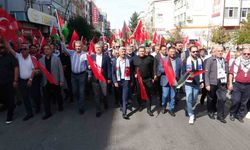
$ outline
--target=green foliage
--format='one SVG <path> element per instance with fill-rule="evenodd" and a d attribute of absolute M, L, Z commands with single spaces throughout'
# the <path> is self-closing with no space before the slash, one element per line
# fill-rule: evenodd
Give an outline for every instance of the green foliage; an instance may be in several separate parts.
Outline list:
<path fill-rule="evenodd" d="M 167 43 L 173 43 L 177 41 L 182 41 L 183 39 L 183 35 L 181 30 L 183 29 L 179 26 L 176 26 L 174 31 L 171 33 L 171 37 L 167 39 L 166 38 Z"/>
<path fill-rule="evenodd" d="M 140 20 L 139 15 L 137 12 L 134 12 L 130 18 L 129 25 L 130 31 L 131 29 L 131 33 L 133 33 L 137 25 L 139 20 Z"/>
<path fill-rule="evenodd" d="M 74 30 L 78 33 L 80 39 L 82 35 L 87 41 L 90 41 L 93 37 L 97 37 L 101 36 L 101 33 L 100 33 L 96 31 L 95 30 L 93 26 L 89 24 L 88 23 L 86 19 L 80 16 L 76 16 L 78 17 L 73 17 L 69 19 L 68 26 L 69 32 L 68 41 L 70 41 L 70 39 Z"/>
<path fill-rule="evenodd" d="M 222 45 L 230 41 L 230 36 L 228 32 L 227 34 L 225 28 L 218 26 L 212 29 L 211 41 L 217 44 L 222 44 Z"/>
<path fill-rule="evenodd" d="M 250 12 L 247 17 L 247 21 L 245 21 L 243 22 L 241 27 L 238 33 L 238 37 L 236 41 L 237 44 L 249 44 L 250 42 Z"/>

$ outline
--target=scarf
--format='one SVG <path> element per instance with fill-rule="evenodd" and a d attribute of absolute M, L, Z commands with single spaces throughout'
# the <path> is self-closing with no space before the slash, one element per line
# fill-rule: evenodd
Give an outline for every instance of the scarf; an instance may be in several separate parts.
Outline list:
<path fill-rule="evenodd" d="M 221 82 L 222 83 L 226 83 L 227 82 L 227 78 L 225 70 L 226 70 L 225 64 L 225 60 L 223 58 L 221 59 L 218 58 L 216 59 L 217 63 L 217 77 Z"/>
<path fill-rule="evenodd" d="M 192 61 L 191 57 L 188 57 L 186 63 L 186 71 L 189 72 L 190 72 L 198 70 L 202 70 L 203 69 L 202 66 L 202 60 L 199 58 L 196 59 L 196 62 Z M 191 83 L 193 82 L 193 78 L 195 77 L 190 77 L 185 81 Z M 201 82 L 203 81 L 202 76 L 202 74 L 199 75 L 200 79 L 200 83 Z M 195 68 L 193 68 L 193 64 L 196 63 L 196 66 L 194 65 Z"/>
<path fill-rule="evenodd" d="M 235 60 L 235 61 L 233 65 L 234 65 L 233 70 L 234 80 L 235 82 L 235 78 L 238 72 L 239 68 L 240 66 L 242 70 L 245 74 L 246 77 L 247 75 L 247 74 L 250 68 L 250 60 L 246 60 L 242 58 L 242 56 L 241 56 L 239 57 Z"/>
<path fill-rule="evenodd" d="M 130 80 L 130 64 L 129 59 L 125 58 L 125 70 L 121 70 L 121 69 L 120 65 L 122 60 L 120 59 L 122 58 L 118 57 L 116 63 L 116 73 L 117 81 L 120 81 L 121 79 L 121 75 L 122 73 L 120 72 L 124 72 L 124 80 Z"/>

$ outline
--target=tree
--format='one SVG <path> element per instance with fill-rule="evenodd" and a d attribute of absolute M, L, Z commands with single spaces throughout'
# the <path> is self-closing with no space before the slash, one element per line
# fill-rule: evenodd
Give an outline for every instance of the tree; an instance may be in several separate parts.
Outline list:
<path fill-rule="evenodd" d="M 68 37 L 69 38 L 68 41 L 70 41 L 70 39 L 74 30 L 78 33 L 79 37 L 83 36 L 87 41 L 90 41 L 94 36 L 98 37 L 102 34 L 97 31 L 95 31 L 94 27 L 88 23 L 86 19 L 80 16 L 76 16 L 78 17 L 73 17 L 69 19 L 68 26 L 70 33 Z"/>
<path fill-rule="evenodd" d="M 238 33 L 238 37 L 236 41 L 237 44 L 249 44 L 250 42 L 250 12 L 247 17 L 247 21 L 245 21 L 243 22 L 241 27 Z"/>
<path fill-rule="evenodd" d="M 229 42 L 230 38 L 230 36 L 228 32 L 227 34 L 225 28 L 218 26 L 212 29 L 211 41 L 217 44 L 222 44 L 222 45 L 228 42 Z"/>
<path fill-rule="evenodd" d="M 131 33 L 133 33 L 137 25 L 139 20 L 140 20 L 139 15 L 137 12 L 134 12 L 130 18 L 129 25 L 130 31 L 131 29 Z"/>
<path fill-rule="evenodd" d="M 182 41 L 183 39 L 183 35 L 181 31 L 182 30 L 181 26 L 176 26 L 174 31 L 173 31 L 171 35 L 172 35 L 170 39 L 169 37 L 170 41 L 174 42 L 178 41 Z"/>

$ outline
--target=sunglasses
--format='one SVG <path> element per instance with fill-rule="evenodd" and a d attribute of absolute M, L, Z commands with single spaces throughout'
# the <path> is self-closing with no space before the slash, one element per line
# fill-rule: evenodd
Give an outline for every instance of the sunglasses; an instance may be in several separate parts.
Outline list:
<path fill-rule="evenodd" d="M 116 48 L 120 48 L 120 46 L 116 46 Z"/>
<path fill-rule="evenodd" d="M 193 53 L 198 53 L 198 51 L 190 51 Z"/>
<path fill-rule="evenodd" d="M 250 53 L 243 53 L 243 55 L 244 55 L 247 56 L 245 55 L 250 56 Z"/>

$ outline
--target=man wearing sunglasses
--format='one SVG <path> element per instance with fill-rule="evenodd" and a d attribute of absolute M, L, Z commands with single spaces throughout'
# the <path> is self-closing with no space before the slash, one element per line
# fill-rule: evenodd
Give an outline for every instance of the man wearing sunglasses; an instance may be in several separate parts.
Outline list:
<path fill-rule="evenodd" d="M 0 38 L 0 80 L 0 96 L 7 108 L 7 115 L 6 124 L 10 124 L 12 121 L 13 114 L 15 107 L 14 92 L 14 88 L 17 86 L 18 82 L 18 76 L 19 78 L 18 69 L 18 63 L 16 59 L 10 54 L 7 52 L 5 44 L 6 42 L 4 43 L 3 39 Z"/>
<path fill-rule="evenodd" d="M 233 91 L 232 94 L 231 100 L 232 102 L 230 110 L 230 120 L 233 121 L 236 119 L 243 123 L 243 119 L 245 116 L 247 112 L 247 104 L 250 97 L 250 49 L 248 48 L 244 48 L 246 49 L 243 49 L 242 55 L 236 59 L 231 67 L 229 72 L 229 76 L 228 89 Z"/>
<path fill-rule="evenodd" d="M 19 71 L 20 69 L 19 76 L 20 80 L 19 85 L 23 100 L 26 112 L 26 116 L 23 119 L 23 121 L 26 121 L 33 117 L 33 113 L 31 101 L 31 88 L 33 79 L 35 74 L 34 70 L 34 66 L 31 58 L 30 51 L 28 45 L 28 43 L 22 43 L 21 46 L 21 53 L 18 53 L 13 50 L 7 42 L 6 43 L 6 47 L 12 55 L 16 57 L 18 61 L 19 65 Z"/>
<path fill-rule="evenodd" d="M 187 79 L 185 85 L 186 101 L 187 109 L 186 111 L 189 117 L 189 124 L 194 124 L 195 117 L 194 114 L 193 107 L 195 104 L 197 100 L 200 87 L 201 88 L 203 88 L 204 84 L 203 85 L 203 80 L 202 75 L 198 75 L 200 76 L 191 77 Z M 202 64 L 202 60 L 197 56 L 198 54 L 198 47 L 196 46 L 191 46 L 189 50 L 190 55 L 189 56 L 184 63 L 183 68 L 184 66 L 183 71 L 186 72 L 190 72 L 201 70 L 203 69 Z"/>

